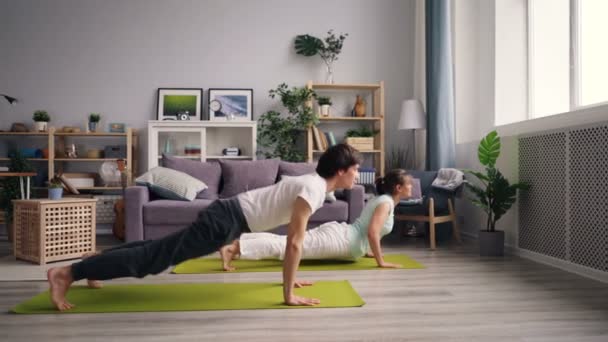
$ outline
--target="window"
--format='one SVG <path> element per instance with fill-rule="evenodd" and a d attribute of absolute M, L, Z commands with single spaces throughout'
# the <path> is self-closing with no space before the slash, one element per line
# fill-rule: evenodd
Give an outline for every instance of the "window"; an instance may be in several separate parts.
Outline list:
<path fill-rule="evenodd" d="M 605 38 L 608 33 L 608 21 L 606 17 L 608 10 L 608 0 L 528 0 L 528 62 L 529 96 L 528 100 L 529 118 L 536 118 L 575 110 L 583 107 L 601 104 L 608 104 L 608 45 Z"/>

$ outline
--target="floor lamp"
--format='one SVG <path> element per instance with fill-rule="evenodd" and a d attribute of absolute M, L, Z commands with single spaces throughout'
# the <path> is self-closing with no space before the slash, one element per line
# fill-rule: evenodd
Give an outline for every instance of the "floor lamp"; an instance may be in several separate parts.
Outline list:
<path fill-rule="evenodd" d="M 400 118 L 398 126 L 399 130 L 414 130 L 414 143 L 413 147 L 414 165 L 414 169 L 418 170 L 418 162 L 416 156 L 416 129 L 426 129 L 426 119 L 424 110 L 420 101 L 416 99 L 409 99 L 404 101 L 403 101 L 401 109 Z"/>

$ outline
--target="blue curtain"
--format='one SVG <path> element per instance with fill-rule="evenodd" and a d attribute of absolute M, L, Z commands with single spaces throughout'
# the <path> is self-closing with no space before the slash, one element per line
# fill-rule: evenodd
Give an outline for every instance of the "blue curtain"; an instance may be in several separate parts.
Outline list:
<path fill-rule="evenodd" d="M 426 166 L 427 170 L 436 170 L 442 168 L 455 166 L 455 140 L 453 66 L 451 28 L 451 0 L 425 0 L 426 59 L 427 127 L 427 133 Z"/>

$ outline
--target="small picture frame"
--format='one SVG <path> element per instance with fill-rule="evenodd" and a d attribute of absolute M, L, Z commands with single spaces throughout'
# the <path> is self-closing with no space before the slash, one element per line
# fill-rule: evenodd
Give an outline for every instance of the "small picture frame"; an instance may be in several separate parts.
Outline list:
<path fill-rule="evenodd" d="M 125 133 L 126 131 L 125 124 L 123 123 L 109 123 L 108 126 L 109 129 L 107 130 L 111 133 Z"/>
<path fill-rule="evenodd" d="M 158 88 L 157 109 L 157 120 L 183 120 L 202 121 L 202 100 L 203 88 Z"/>
<path fill-rule="evenodd" d="M 253 113 L 253 89 L 239 89 L 217 88 L 210 88 L 208 97 L 209 119 L 211 121 L 252 121 Z"/>

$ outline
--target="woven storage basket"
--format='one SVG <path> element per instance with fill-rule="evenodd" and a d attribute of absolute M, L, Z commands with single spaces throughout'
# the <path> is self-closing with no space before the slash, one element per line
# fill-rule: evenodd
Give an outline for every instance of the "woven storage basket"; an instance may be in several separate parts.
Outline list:
<path fill-rule="evenodd" d="M 43 264 L 54 261 L 79 258 L 85 253 L 95 251 L 96 199 L 87 199 L 72 198 L 57 200 L 14 200 L 14 223 L 15 227 L 14 252 L 16 258 Z"/>

